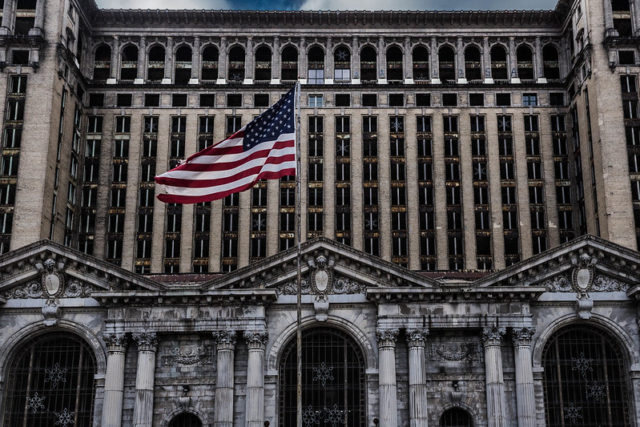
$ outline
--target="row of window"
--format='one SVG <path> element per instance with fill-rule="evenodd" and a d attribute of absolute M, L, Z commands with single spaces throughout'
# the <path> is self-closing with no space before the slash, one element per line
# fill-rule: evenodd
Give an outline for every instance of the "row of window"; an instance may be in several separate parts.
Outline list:
<path fill-rule="evenodd" d="M 623 75 L 620 77 L 621 89 L 621 95 L 623 106 L 623 112 L 628 156 L 629 174 L 631 187 L 634 217 L 635 221 L 636 238 L 640 248 L 640 117 L 638 109 L 638 104 L 639 100 L 637 88 L 637 77 L 634 75 Z"/>

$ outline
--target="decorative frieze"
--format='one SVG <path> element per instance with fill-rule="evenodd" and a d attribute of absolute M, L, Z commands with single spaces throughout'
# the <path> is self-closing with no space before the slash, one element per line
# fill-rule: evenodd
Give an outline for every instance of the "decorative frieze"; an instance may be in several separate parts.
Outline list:
<path fill-rule="evenodd" d="M 481 352 L 478 343 L 474 342 L 454 340 L 447 340 L 446 342 L 434 343 L 429 347 L 429 359 L 433 361 L 448 362 L 457 362 L 462 361 L 469 362 L 476 361 L 481 359 Z"/>

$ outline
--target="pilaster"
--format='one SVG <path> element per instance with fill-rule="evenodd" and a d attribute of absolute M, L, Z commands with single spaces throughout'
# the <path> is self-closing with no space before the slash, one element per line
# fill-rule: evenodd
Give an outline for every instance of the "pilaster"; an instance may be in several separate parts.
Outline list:
<path fill-rule="evenodd" d="M 386 70 L 387 66 L 386 57 L 386 48 L 383 35 L 378 38 L 378 57 L 377 61 L 378 67 L 378 75 L 377 80 L 378 78 L 377 84 L 387 84 L 387 77 Z"/>
<path fill-rule="evenodd" d="M 325 45 L 325 50 L 324 73 L 324 78 L 325 84 L 333 84 L 334 80 L 334 65 L 333 46 L 331 37 L 327 37 Z"/>
<path fill-rule="evenodd" d="M 165 52 L 165 60 L 164 77 L 161 84 L 171 84 L 172 80 L 173 70 L 173 54 L 174 56 L 173 47 L 173 37 L 167 37 L 167 40 Z"/>
<path fill-rule="evenodd" d="M 226 84 L 227 60 L 228 55 L 227 48 L 227 39 L 223 36 L 220 40 L 218 62 L 218 76 L 216 84 Z"/>
<path fill-rule="evenodd" d="M 279 37 L 275 36 L 273 40 L 272 51 L 271 77 L 271 84 L 279 84 L 281 79 L 281 65 L 280 42 Z"/>
<path fill-rule="evenodd" d="M 200 77 L 200 68 L 201 70 L 200 63 L 200 39 L 197 35 L 194 39 L 192 53 L 192 61 L 191 76 L 189 84 L 198 84 Z"/>
<path fill-rule="evenodd" d="M 247 37 L 245 56 L 245 76 L 243 84 L 253 84 L 254 76 L 254 62 L 255 56 L 253 48 L 253 36 Z"/>
<path fill-rule="evenodd" d="M 404 84 L 414 84 L 413 72 L 413 68 L 411 50 L 411 42 L 410 37 L 405 37 L 403 46 L 404 52 L 403 58 L 404 78 Z"/>
<path fill-rule="evenodd" d="M 134 84 L 143 84 L 145 75 L 146 67 L 145 61 L 147 56 L 146 47 L 146 39 L 143 35 L 140 39 L 138 48 L 137 69 L 137 75 L 135 81 L 134 79 Z"/>
<path fill-rule="evenodd" d="M 115 84 L 117 81 L 117 76 L 120 69 L 119 52 L 120 51 L 119 47 L 119 38 L 116 34 L 114 37 L 113 35 L 113 40 L 111 48 L 111 61 L 110 76 L 105 83 L 110 84 Z"/>

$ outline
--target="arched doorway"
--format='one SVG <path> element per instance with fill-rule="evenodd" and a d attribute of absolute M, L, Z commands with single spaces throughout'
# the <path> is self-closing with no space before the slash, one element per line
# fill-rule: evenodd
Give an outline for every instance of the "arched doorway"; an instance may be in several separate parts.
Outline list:
<path fill-rule="evenodd" d="M 26 343 L 16 352 L 8 366 L 5 393 L 6 399 L 4 403 L 4 426 L 48 426 L 53 425 L 67 427 L 88 427 L 93 425 L 94 383 L 94 376 L 96 372 L 96 364 L 93 352 L 83 340 L 69 333 L 57 332 L 46 334 L 35 338 Z"/>
<path fill-rule="evenodd" d="M 346 333 L 325 327 L 304 330 L 302 336 L 302 380 L 303 426 L 325 427 L 346 426 L 362 426 L 366 424 L 365 397 L 365 362 L 360 348 Z M 297 386 L 296 351 L 295 337 L 285 348 L 280 364 L 279 426 L 291 426 L 296 424 L 296 390 Z"/>
<path fill-rule="evenodd" d="M 170 423 L 169 423 L 168 427 L 202 427 L 202 423 L 200 419 L 194 414 L 186 412 L 182 412 L 171 419 Z"/>
<path fill-rule="evenodd" d="M 441 415 L 439 423 L 440 427 L 473 427 L 473 421 L 471 415 L 465 410 L 459 407 L 453 407 L 448 409 Z"/>
<path fill-rule="evenodd" d="M 602 426 L 630 426 L 629 418 L 627 372 L 626 364 L 619 344 L 609 336 L 599 329 L 591 326 L 576 325 L 562 329 L 553 336 L 545 346 L 542 361 L 544 368 L 544 389 L 546 425 L 593 427 Z"/>

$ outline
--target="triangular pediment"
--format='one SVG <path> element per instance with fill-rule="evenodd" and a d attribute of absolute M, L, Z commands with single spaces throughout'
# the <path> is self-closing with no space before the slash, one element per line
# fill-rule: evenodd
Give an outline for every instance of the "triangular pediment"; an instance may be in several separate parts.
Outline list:
<path fill-rule="evenodd" d="M 301 273 L 303 293 L 309 292 L 312 287 L 316 287 L 316 273 L 320 270 L 326 270 L 327 276 L 321 273 L 317 276 L 321 287 L 328 286 L 328 293 L 341 294 L 363 293 L 369 287 L 414 287 L 421 288 L 440 287 L 438 282 L 407 269 L 326 238 L 317 238 L 301 244 Z M 297 279 L 297 266 L 298 250 L 294 248 L 275 255 L 213 280 L 203 285 L 207 289 L 243 289 L 260 288 L 275 289 L 278 294 L 296 294 Z M 330 280 L 325 285 L 324 280 Z"/>
<path fill-rule="evenodd" d="M 591 235 L 586 235 L 484 277 L 474 282 L 477 287 L 511 286 L 528 287 L 543 287 L 549 292 L 588 293 L 599 292 L 630 292 L 633 287 L 640 283 L 640 253 Z"/>
<path fill-rule="evenodd" d="M 109 263 L 50 241 L 45 240 L 14 250 L 0 257 L 0 298 L 6 300 L 32 298 L 77 298 L 88 297 L 97 292 L 142 291 L 161 291 L 164 286 L 146 277 L 135 274 Z"/>

